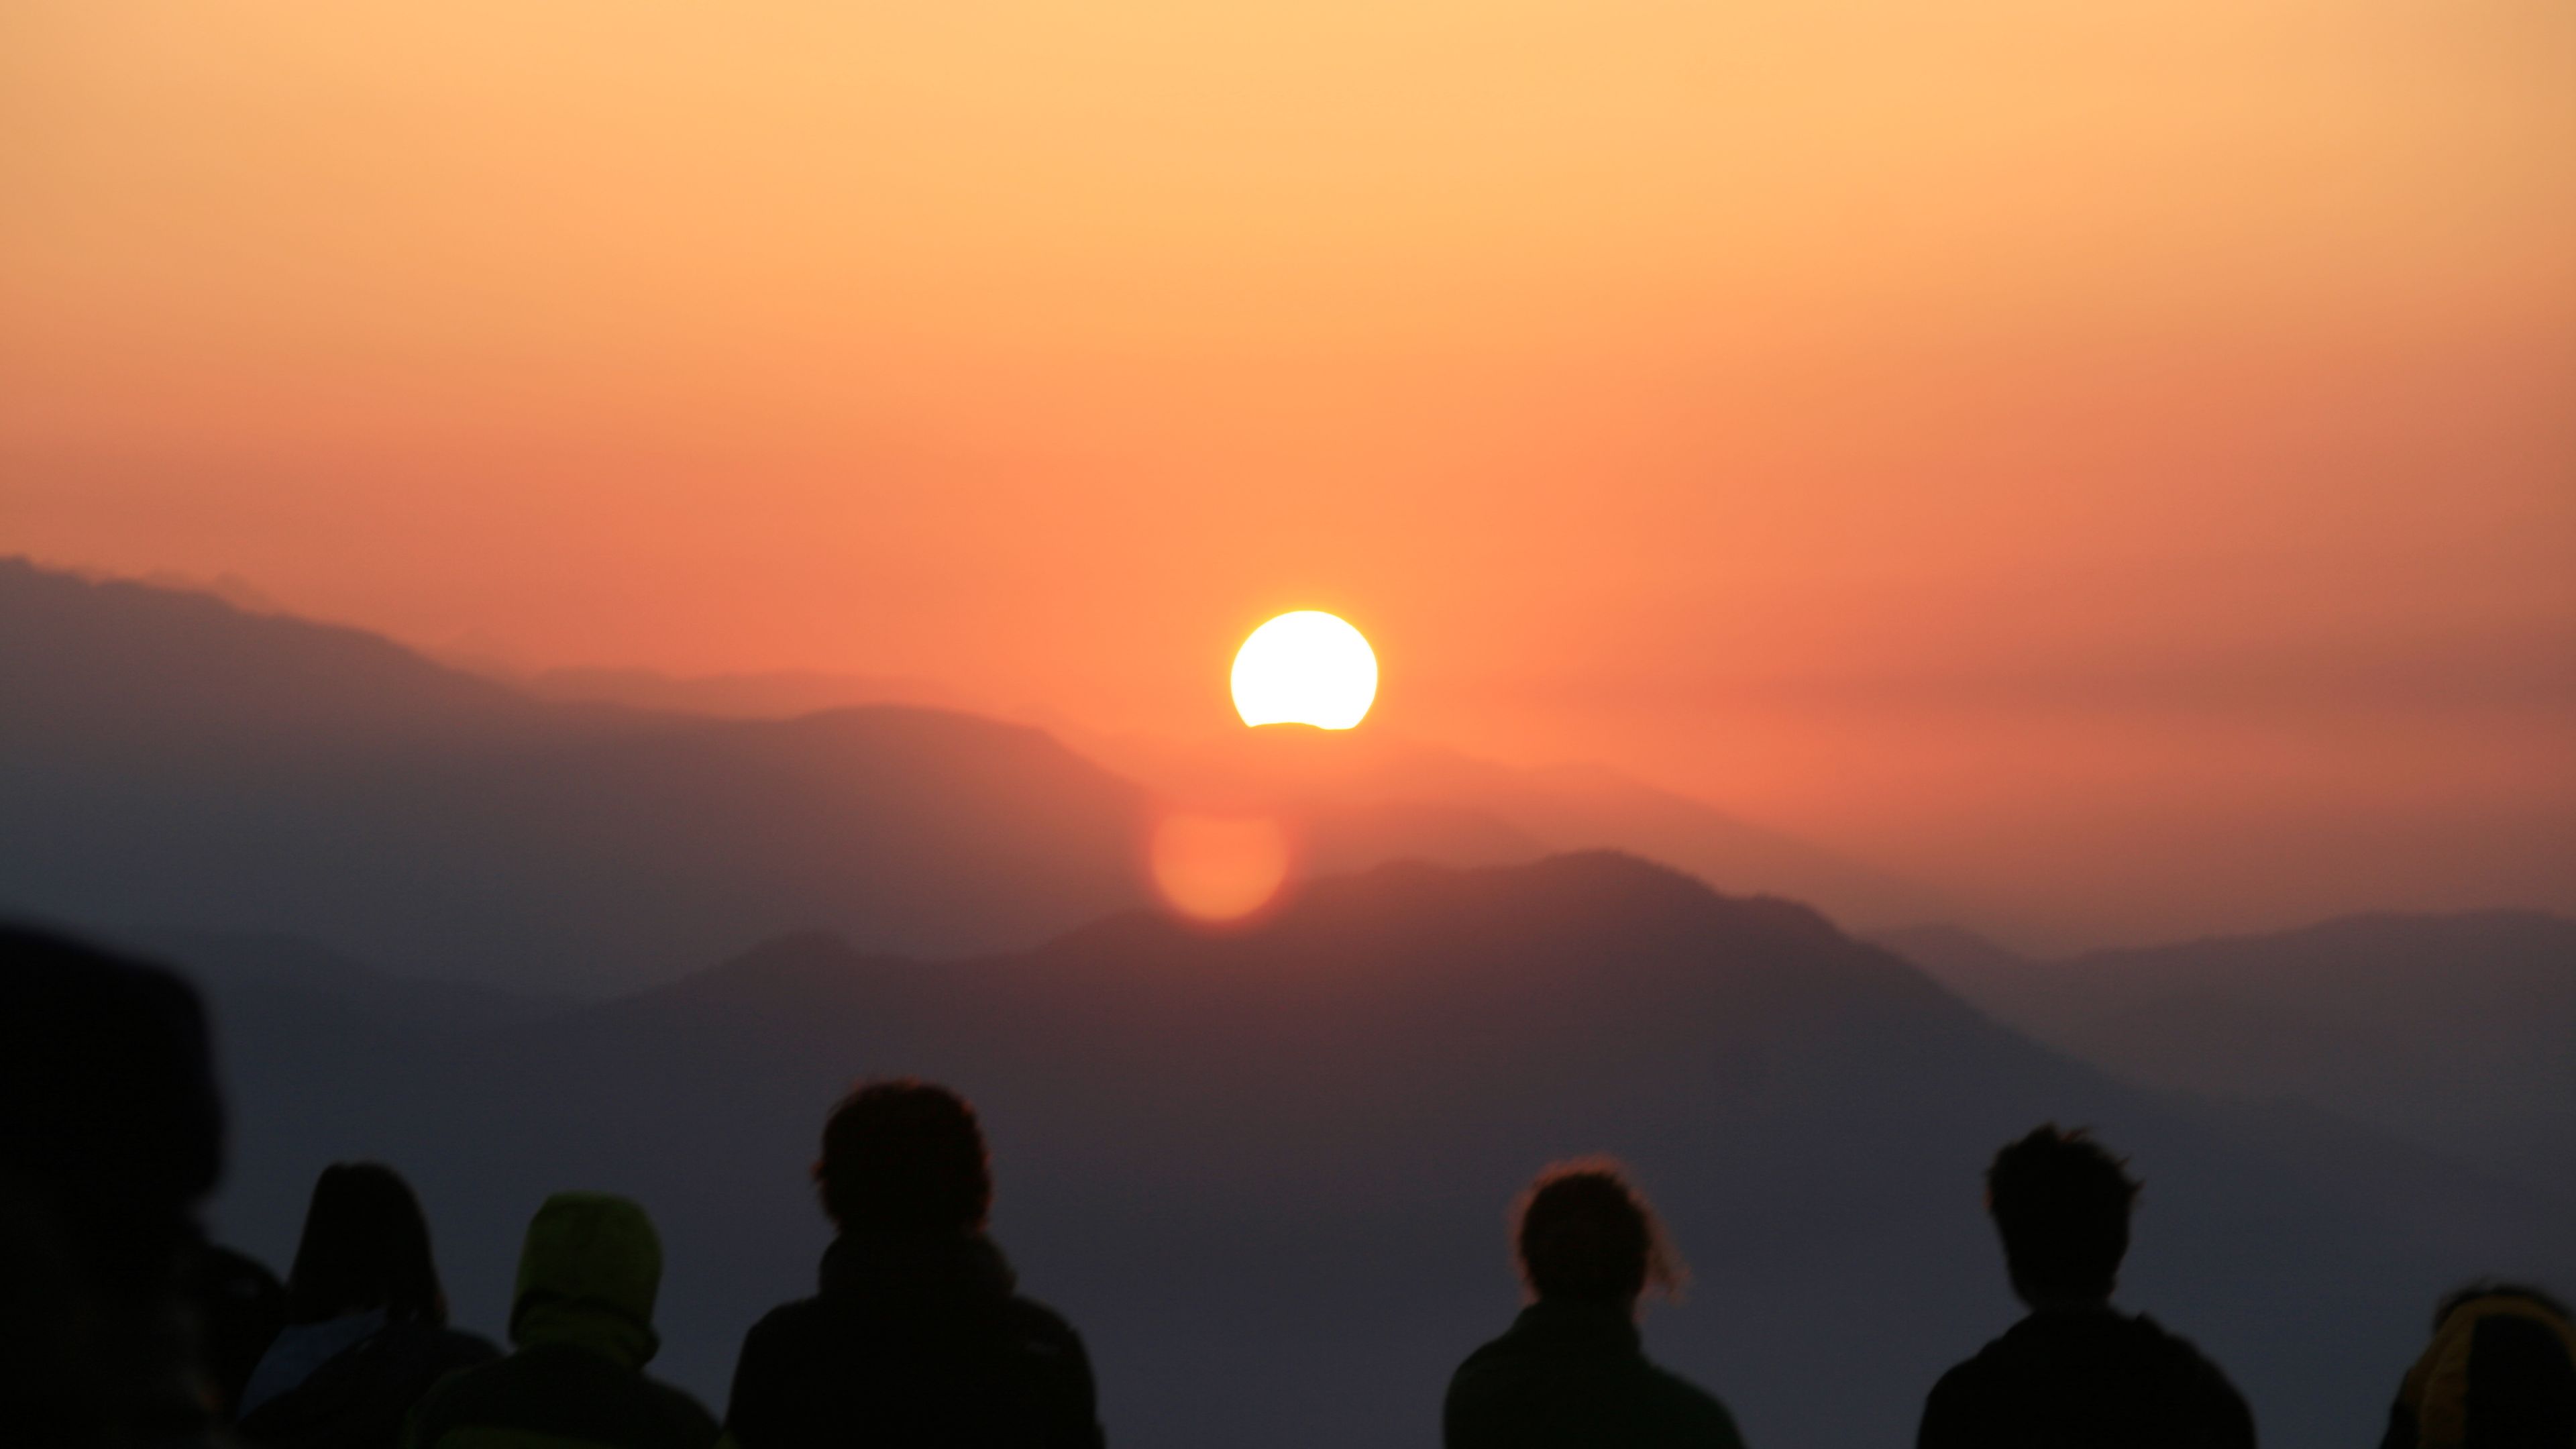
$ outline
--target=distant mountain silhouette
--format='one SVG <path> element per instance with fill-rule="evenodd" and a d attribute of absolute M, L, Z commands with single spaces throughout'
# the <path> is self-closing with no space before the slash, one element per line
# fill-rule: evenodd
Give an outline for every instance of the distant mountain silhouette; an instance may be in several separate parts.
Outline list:
<path fill-rule="evenodd" d="M 875 948 L 944 956 L 1019 947 L 1146 898 L 1144 843 L 1157 795 L 1270 809 L 1296 827 L 1301 874 L 1330 875 L 1404 858 L 1467 866 L 1528 861 L 1557 849 L 1610 846 L 1655 855 L 1734 891 L 1791 894 L 1863 923 L 1920 916 L 1921 894 L 1806 845 L 1599 771 L 1521 771 L 1379 736 L 1260 730 L 1192 759 L 1131 750 L 1155 771 L 1140 787 L 1033 729 L 934 709 L 881 705 L 779 719 L 758 716 L 818 682 L 800 675 L 675 683 L 615 671 L 548 675 L 532 685 L 555 700 L 436 663 L 373 634 L 242 609 L 204 593 L 74 576 L 0 558 L 0 649 L 11 690 L 0 716 L 0 909 L 128 934 L 287 935 L 404 976 L 468 977 L 524 990 L 600 992 L 672 976 L 754 938 L 824 928 Z"/>
<path fill-rule="evenodd" d="M 1933 892 L 1789 835 L 1740 821 L 1704 803 L 1655 788 L 1598 765 L 1513 768 L 1371 729 L 1353 736 L 1274 728 L 1191 745 L 1151 737 L 1103 735 L 1063 719 L 1034 712 L 1026 717 L 1087 755 L 1169 797 L 1278 811 L 1301 835 L 1300 873 L 1326 876 L 1402 858 L 1459 866 L 1527 862 L 1558 851 L 1612 847 L 1668 862 L 1727 890 L 1776 894 L 1808 902 L 1861 929 L 1926 918 L 1942 909 Z M 613 703 L 730 718 L 782 719 L 829 708 L 889 702 L 968 709 L 965 698 L 928 681 L 800 671 L 688 678 L 635 669 L 557 669 L 524 676 L 485 671 L 541 698 Z"/>
<path fill-rule="evenodd" d="M 2379 1126 L 2502 1176 L 2545 1187 L 2576 1208 L 2576 920 L 2525 910 L 2434 915 L 2376 914 L 2344 918 L 2296 931 L 2091 954 L 2063 962 L 2033 962 L 1950 927 L 1891 932 L 1879 939 L 2003 1021 L 2134 1081 L 2234 1097 L 2292 1097 Z"/>
<path fill-rule="evenodd" d="M 670 976 L 763 935 L 825 927 L 886 949 L 954 952 L 1025 944 L 1142 898 L 1143 793 L 1030 729 L 945 712 L 889 707 L 774 721 L 726 721 L 605 706 L 540 702 L 361 632 L 242 612 L 209 596 L 70 576 L 0 559 L 0 647 L 9 693 L 0 717 L 0 909 L 123 932 L 285 933 L 406 975 L 467 976 L 540 990 L 596 988 Z"/>
<path fill-rule="evenodd" d="M 1905 958 L 1951 988 L 1979 1000 L 1966 984 L 2035 969 L 2040 963 L 1969 929 L 1945 923 L 1927 923 L 1869 933 L 1867 938 Z"/>
<path fill-rule="evenodd" d="M 1652 1351 L 1729 1399 L 1757 1445 L 1903 1443 L 1932 1379 L 2012 1319 L 1977 1177 L 1994 1147 L 2043 1118 L 2093 1124 L 2136 1161 L 2148 1187 L 2124 1298 L 2193 1335 L 2238 1377 L 2276 1447 L 2367 1442 L 2438 1290 L 2481 1270 L 2569 1280 L 2576 1252 L 2554 1210 L 2361 1129 L 2289 1111 L 2211 1108 L 2121 1085 L 2001 1028 L 1898 959 L 1786 901 L 1724 898 L 1672 870 L 1598 853 L 1474 872 L 1400 865 L 1316 883 L 1260 930 L 1211 936 L 1143 911 L 1112 916 L 1027 953 L 935 965 L 862 952 L 824 935 L 783 939 L 659 990 L 532 1021 L 467 1030 L 392 1022 L 286 975 L 233 988 L 217 1017 L 241 1144 L 219 1216 L 226 1235 L 282 1259 L 313 1172 L 333 1156 L 382 1155 L 421 1186 L 463 1322 L 498 1328 L 520 1227 L 543 1192 L 576 1185 L 638 1195 L 668 1239 L 663 1368 L 719 1401 L 739 1334 L 768 1305 L 809 1291 L 824 1230 L 804 1176 L 828 1101 L 859 1075 L 914 1072 L 954 1082 L 981 1105 L 996 1148 L 1000 1236 L 1033 1292 L 1067 1311 L 1088 1337 L 1116 1442 L 1152 1446 L 1429 1443 L 1447 1371 L 1516 1308 L 1503 1228 L 1509 1198 L 1544 1161 L 1604 1149 L 1633 1162 L 1697 1271 L 1690 1302 L 1650 1316 Z"/>
<path fill-rule="evenodd" d="M 307 941 L 283 935 L 215 935 L 183 932 L 127 938 L 118 944 L 184 970 L 204 988 L 215 1011 L 224 1011 L 238 998 L 262 999 L 276 994 L 320 996 L 350 1007 L 374 1021 L 413 1027 L 473 1030 L 522 1024 L 569 1012 L 581 1003 L 581 998 L 510 990 L 475 982 L 409 978 L 382 973 Z"/>
<path fill-rule="evenodd" d="M 307 759 L 318 751 L 370 756 L 395 745 L 490 743 L 528 738 L 554 722 L 555 715 L 511 690 L 443 668 L 375 634 L 246 611 L 213 595 L 127 581 L 93 580 L 0 557 L 0 660 L 7 661 L 7 708 L 0 711 L 0 765 L 35 774 L 51 767 L 184 774 L 192 771 Z"/>
<path fill-rule="evenodd" d="M 1941 909 L 1935 893 L 1805 841 L 1733 818 L 1719 810 L 1595 765 L 1515 768 L 1373 730 L 1340 736 L 1295 727 L 1275 727 L 1189 744 L 1136 736 L 1104 736 L 1067 730 L 1074 747 L 1171 798 L 1208 800 L 1272 810 L 1300 823 L 1314 843 L 1314 872 L 1324 874 L 1406 857 L 1459 866 L 1524 862 L 1555 852 L 1614 848 L 1670 864 L 1731 893 L 1779 895 L 1809 903 L 1848 925 L 1868 929 L 1927 918 Z"/>
<path fill-rule="evenodd" d="M 932 681 L 805 670 L 780 670 L 700 676 L 674 676 L 637 668 L 555 668 L 524 675 L 497 674 L 504 682 L 541 699 L 625 705 L 637 708 L 741 719 L 785 719 L 832 710 L 891 704 L 954 710 L 971 709 L 971 702 Z"/>

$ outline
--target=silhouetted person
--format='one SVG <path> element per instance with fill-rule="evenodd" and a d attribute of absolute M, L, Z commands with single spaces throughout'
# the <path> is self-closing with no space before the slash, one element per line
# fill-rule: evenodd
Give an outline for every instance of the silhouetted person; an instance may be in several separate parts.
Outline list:
<path fill-rule="evenodd" d="M 641 1373 L 660 1345 L 651 1321 L 663 1263 L 659 1238 L 643 1209 L 626 1198 L 570 1191 L 549 1197 L 529 1225 L 520 1262 L 510 1325 L 515 1350 L 508 1358 L 451 1375 L 415 1408 L 405 1443 L 417 1449 L 518 1449 L 540 1442 L 554 1449 L 709 1449 L 723 1434 L 715 1419 L 690 1396 Z"/>
<path fill-rule="evenodd" d="M 237 1413 L 240 1396 L 250 1376 L 286 1323 L 286 1295 L 283 1283 L 266 1266 L 233 1249 L 207 1243 L 190 1255 L 183 1271 L 184 1293 L 195 1310 L 201 1361 L 211 1385 L 215 1411 L 228 1423 Z"/>
<path fill-rule="evenodd" d="M 242 1436 L 275 1449 L 393 1449 L 407 1415 L 429 1389 L 449 1373 L 499 1356 L 493 1344 L 447 1327 L 447 1302 L 437 1277 L 425 1217 L 409 1185 L 390 1168 L 372 1162 L 327 1167 L 316 1182 L 288 1285 L 288 1319 L 244 1387 L 237 1422 Z"/>
<path fill-rule="evenodd" d="M 39 931 L 0 926 L 0 1442 L 52 1449 L 120 1449 L 212 1443 L 208 1387 L 198 1367 L 181 1271 L 200 1239 L 194 1209 L 220 1176 L 223 1118 L 211 1071 L 204 1016 L 193 990 L 166 971 Z"/>
<path fill-rule="evenodd" d="M 1542 1173 L 1521 1207 L 1514 1236 L 1522 1275 L 1533 1300 L 1504 1335 L 1474 1351 L 1453 1375 L 1444 1404 L 1443 1437 L 1447 1449 L 1740 1449 L 1741 1439 L 1729 1413 L 1716 1398 L 1644 1357 L 1637 1319 L 1641 1296 L 1650 1288 L 1676 1293 L 1684 1273 L 1649 1206 L 1613 1163 L 1585 1162 L 1555 1166 Z"/>
<path fill-rule="evenodd" d="M 1920 1449 L 2016 1449 L 2079 1445 L 2111 1449 L 2191 1445 L 2195 1449 L 2251 1449 L 2256 1435 L 2249 1408 L 2221 1371 L 2188 1343 L 2143 1316 L 2128 1316 L 2110 1306 L 2139 1184 L 2127 1176 L 2124 1163 L 2080 1132 L 2062 1132 L 2051 1124 L 2000 1150 L 1987 1174 L 1987 1202 L 2002 1239 L 2012 1290 L 2032 1311 L 2003 1336 L 1941 1378 L 1927 1402 L 1918 1437 Z"/>
<path fill-rule="evenodd" d="M 2556 1449 L 2576 1443 L 2576 1329 L 2565 1306 L 2533 1288 L 2502 1284 L 2476 1284 L 2447 1296 L 2435 1314 L 2433 1342 L 2404 1377 L 2382 1449 Z"/>
<path fill-rule="evenodd" d="M 1006 1446 L 1029 1449 L 1102 1444 L 1091 1371 L 1082 1342 L 1061 1316 L 1015 1293 L 1015 1275 L 985 1232 L 993 1191 L 984 1141 L 971 1106 L 942 1087 L 901 1079 L 866 1085 L 843 1100 L 829 1118 L 814 1176 L 838 1235 L 822 1258 L 819 1295 L 774 1309 L 747 1334 L 733 1381 L 726 1425 L 746 1449 L 912 1449 L 918 1446 Z"/>

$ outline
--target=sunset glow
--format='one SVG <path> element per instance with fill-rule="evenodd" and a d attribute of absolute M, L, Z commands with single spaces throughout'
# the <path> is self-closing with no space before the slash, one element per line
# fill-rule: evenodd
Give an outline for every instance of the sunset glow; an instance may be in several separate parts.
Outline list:
<path fill-rule="evenodd" d="M 1268 817 L 1181 813 L 1166 817 L 1156 828 L 1151 848 L 1151 871 L 1157 888 L 1168 906 L 1186 917 L 1206 923 L 1225 923 L 1249 917 L 1274 901 L 1288 877 L 1292 854 L 1287 834 L 1278 822 Z"/>
<path fill-rule="evenodd" d="M 1360 631 L 1332 614 L 1309 610 L 1283 614 L 1260 626 L 1239 648 L 1230 677 L 1234 704 L 1247 726 L 1293 723 L 1334 730 L 1354 728 L 1366 715 L 1377 693 L 1378 667 L 1374 653 Z"/>
<path fill-rule="evenodd" d="M 33 1320 L 47 1438 L 282 1441 L 315 1424 L 534 1434 L 575 1391 L 608 1437 L 764 1449 L 901 1442 L 1594 1449 L 1639 1436 L 1706 1449 L 2125 1442 L 2308 1449 L 2576 1406 L 2576 1317 L 2503 1282 L 2576 1293 L 2576 0 L 973 0 L 0 2 L 0 1141 L 0 1255 L 43 1270 Z M 615 1365 L 523 1352 L 530 1284 L 613 1286 Z M 2190 1341 L 2101 1298 L 2119 1277 Z"/>
<path fill-rule="evenodd" d="M 1599 764 L 1884 867 L 2060 946 L 2289 923 L 2356 907 L 2576 903 L 2576 486 L 2576 85 L 2576 6 L 2549 3 L 2076 5 L 1368 3 L 645 7 L 616 3 L 153 7 L 18 0 L 0 14 L 0 550 L 52 565 L 235 586 L 279 609 L 523 672 L 590 666 L 691 678 L 804 672 L 1103 735 L 1240 735 L 1210 659 L 1272 611 L 1346 602 L 1402 683 L 1366 725 L 1512 765 Z"/>

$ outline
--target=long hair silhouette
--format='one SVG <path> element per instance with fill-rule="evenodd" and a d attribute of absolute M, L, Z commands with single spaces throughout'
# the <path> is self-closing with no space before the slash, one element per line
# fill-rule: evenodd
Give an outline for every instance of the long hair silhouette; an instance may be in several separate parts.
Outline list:
<path fill-rule="evenodd" d="M 444 1327 L 449 1309 L 434 1264 L 426 1220 L 415 1194 L 402 1177 L 381 1163 L 332 1163 L 317 1179 L 287 1286 L 289 1318 L 306 1324 L 381 1307 L 391 1321 L 415 1321 Z"/>

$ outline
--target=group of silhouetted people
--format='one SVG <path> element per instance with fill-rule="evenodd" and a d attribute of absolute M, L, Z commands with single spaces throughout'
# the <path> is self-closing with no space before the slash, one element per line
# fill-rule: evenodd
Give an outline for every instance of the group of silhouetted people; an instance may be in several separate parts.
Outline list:
<path fill-rule="evenodd" d="M 994 1188 L 973 1108 L 949 1089 L 905 1079 L 864 1084 L 830 1112 L 813 1178 L 836 1235 L 823 1257 L 817 1294 L 772 1310 L 745 1337 L 723 1419 L 642 1371 L 654 1355 L 662 1247 L 645 1210 L 620 1196 L 571 1191 L 548 1197 L 528 1224 L 509 1316 L 510 1353 L 450 1326 L 423 1211 L 407 1183 L 377 1163 L 333 1164 L 319 1178 L 286 1281 L 200 1237 L 193 1214 L 221 1170 L 222 1124 L 199 1002 L 174 975 L 54 936 L 0 927 L 0 1443 L 109 1449 L 244 1443 L 269 1449 L 967 1449 L 1101 1445 L 1105 1441 L 1084 1344 L 1063 1317 L 1024 1296 L 986 1229 Z M 2254 1445 L 2253 1415 L 2223 1373 L 2187 1342 L 2110 1304 L 2139 1187 L 2120 1160 L 2082 1134 L 2046 1126 L 2003 1148 L 1986 1174 L 1987 1200 L 2025 1318 L 1933 1386 L 1918 1431 L 1924 1449 Z M 1637 1322 L 1644 1295 L 1678 1291 L 1686 1271 L 1651 1208 L 1615 1163 L 1596 1159 L 1548 1168 L 1518 1207 L 1513 1242 L 1530 1301 L 1505 1333 L 1468 1355 L 1448 1384 L 1442 1432 L 1450 1449 L 1736 1449 L 1743 1440 L 1718 1399 L 1646 1358 Z M 2383 1449 L 2568 1449 L 2576 1444 L 2576 1329 L 2565 1309 L 2535 1289 L 2482 1285 L 2447 1298 L 2393 1405 Z"/>

